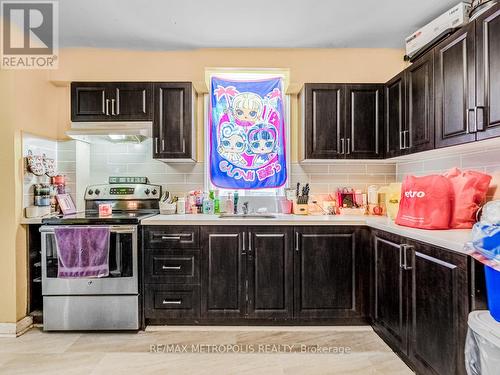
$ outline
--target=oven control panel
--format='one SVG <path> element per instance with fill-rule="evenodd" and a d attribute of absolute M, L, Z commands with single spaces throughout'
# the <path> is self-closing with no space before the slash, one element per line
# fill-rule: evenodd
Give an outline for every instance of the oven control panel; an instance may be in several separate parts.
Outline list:
<path fill-rule="evenodd" d="M 94 200 L 128 200 L 132 199 L 136 200 L 159 199 L 161 192 L 161 186 L 148 184 L 104 184 L 100 185 L 91 185 L 86 188 L 85 197 L 83 198 L 87 201 Z"/>

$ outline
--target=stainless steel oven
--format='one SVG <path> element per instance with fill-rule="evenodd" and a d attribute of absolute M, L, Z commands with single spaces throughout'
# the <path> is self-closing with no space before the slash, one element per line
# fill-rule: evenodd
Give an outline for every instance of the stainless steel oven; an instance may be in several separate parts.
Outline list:
<path fill-rule="evenodd" d="M 139 328 L 139 315 L 138 230 L 141 220 L 159 213 L 159 198 L 161 194 L 161 186 L 151 185 L 145 177 L 111 177 L 108 184 L 90 185 L 85 189 L 85 211 L 69 215 L 43 219 L 41 228 L 43 317 L 44 330 L 122 330 Z M 58 267 L 59 261 L 55 233 L 55 227 L 88 227 L 93 228 L 103 226 L 110 228 L 109 265 L 109 276 L 100 278 L 58 278 Z M 112 207 L 111 215 L 102 216 L 98 213 L 102 203 Z"/>
<path fill-rule="evenodd" d="M 54 231 L 55 226 L 41 226 L 42 274 L 42 289 L 44 309 L 44 330 L 92 330 L 135 329 L 139 329 L 138 297 L 139 293 L 138 284 L 138 225 L 110 225 L 109 276 L 100 278 L 58 278 L 58 260 L 56 243 Z M 72 229 L 83 225 L 71 225 Z"/>

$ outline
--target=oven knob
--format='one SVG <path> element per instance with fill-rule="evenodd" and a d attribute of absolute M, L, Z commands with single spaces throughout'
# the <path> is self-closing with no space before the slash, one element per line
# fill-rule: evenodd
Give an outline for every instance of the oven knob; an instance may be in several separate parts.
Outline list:
<path fill-rule="evenodd" d="M 100 190 L 98 189 L 96 189 L 95 192 L 96 195 L 99 195 L 100 194 Z"/>
<path fill-rule="evenodd" d="M 146 195 L 149 195 L 150 194 L 150 190 L 146 188 L 144 192 L 145 192 Z"/>
<path fill-rule="evenodd" d="M 87 195 L 93 195 L 93 193 L 94 193 L 92 189 L 89 189 L 87 193 L 89 194 Z"/>
<path fill-rule="evenodd" d="M 152 192 L 153 195 L 156 195 L 157 194 L 157 190 L 155 189 L 153 189 Z"/>

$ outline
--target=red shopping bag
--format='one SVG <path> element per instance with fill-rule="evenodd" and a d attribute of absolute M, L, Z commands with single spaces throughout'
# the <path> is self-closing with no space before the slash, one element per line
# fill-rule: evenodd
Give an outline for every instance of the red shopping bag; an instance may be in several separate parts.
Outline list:
<path fill-rule="evenodd" d="M 411 176 L 406 176 L 402 185 L 402 191 L 398 214 L 396 218 L 396 224 L 414 228 L 427 229 L 448 229 L 450 224 L 452 200 L 452 191 L 451 184 L 446 177 L 439 175 L 430 175 L 421 177 Z"/>
<path fill-rule="evenodd" d="M 492 176 L 476 171 L 466 170 L 468 171 L 462 171 L 457 168 L 453 168 L 443 175 L 450 181 L 453 193 L 452 208 L 450 224 L 450 228 L 463 229 L 471 228 L 476 221 L 476 213 L 482 203 L 484 203 Z"/>

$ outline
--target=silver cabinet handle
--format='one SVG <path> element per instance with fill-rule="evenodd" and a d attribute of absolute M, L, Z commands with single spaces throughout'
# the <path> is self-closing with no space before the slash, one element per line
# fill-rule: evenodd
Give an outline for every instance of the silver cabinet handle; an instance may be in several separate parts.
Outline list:
<path fill-rule="evenodd" d="M 163 265 L 162 268 L 164 270 L 181 270 L 181 266 L 167 266 Z"/>
<path fill-rule="evenodd" d="M 470 122 L 469 115 L 470 117 L 470 112 L 474 112 L 474 118 L 476 118 L 476 113 L 477 115 L 476 108 L 469 108 L 467 109 L 466 110 L 466 128 L 467 133 L 476 133 L 477 131 L 477 125 L 475 122 L 472 130 L 471 127 Z"/>
<path fill-rule="evenodd" d="M 252 250 L 252 233 L 250 232 L 248 232 L 248 251 L 251 252 Z"/>
<path fill-rule="evenodd" d="M 161 139 L 161 150 L 164 151 L 165 149 L 165 140 L 163 139 Z"/>
<path fill-rule="evenodd" d="M 181 237 L 179 236 L 163 236 L 162 235 L 161 240 L 167 241 L 165 240 L 180 241 L 181 239 Z"/>
<path fill-rule="evenodd" d="M 242 235 L 242 255 L 245 255 L 246 253 L 246 232 L 243 232 Z"/>
<path fill-rule="evenodd" d="M 402 256 L 403 250 L 405 245 L 400 245 L 399 248 L 399 265 L 400 269 L 404 269 L 403 260 L 403 254 Z"/>
<path fill-rule="evenodd" d="M 162 303 L 166 305 L 167 304 L 173 304 L 178 305 L 182 304 L 182 301 L 180 300 L 163 300 L 163 302 Z"/>
<path fill-rule="evenodd" d="M 352 152 L 350 151 L 351 145 L 350 138 L 347 138 L 347 141 L 346 154 L 350 154 Z"/>
<path fill-rule="evenodd" d="M 404 142 L 403 131 L 400 131 L 399 134 L 399 146 L 400 150 L 403 150 L 404 148 Z"/>
<path fill-rule="evenodd" d="M 154 138 L 155 144 L 155 153 L 158 154 L 158 138 L 156 137 Z"/>
<path fill-rule="evenodd" d="M 407 270 L 411 270 L 412 268 L 412 266 L 408 266 L 407 255 L 407 250 L 413 248 L 413 246 L 407 245 L 405 245 L 404 250 L 404 269 Z"/>
<path fill-rule="evenodd" d="M 345 139 L 343 138 L 341 138 L 341 152 L 339 153 L 344 154 L 345 154 Z"/>
<path fill-rule="evenodd" d="M 296 232 L 295 235 L 295 240 L 296 244 L 295 251 L 298 252 L 300 251 L 299 240 L 300 242 L 300 236 L 299 232 Z"/>
<path fill-rule="evenodd" d="M 476 115 L 475 119 L 476 123 L 476 131 L 485 131 L 484 123 L 485 121 L 485 107 L 483 106 L 477 106 L 476 109 Z M 478 110 L 480 110 L 482 114 L 481 121 L 479 122 L 477 115 L 478 114 Z"/>
<path fill-rule="evenodd" d="M 412 249 L 414 247 L 413 246 L 405 244 L 401 244 L 403 245 L 400 245 L 400 268 L 402 268 L 404 270 L 410 270 L 413 268 L 410 266 L 408 266 L 407 251 L 408 249 Z"/>
<path fill-rule="evenodd" d="M 110 100 L 108 99 L 106 99 L 106 104 L 105 113 L 108 117 L 109 115 L 109 104 Z"/>
<path fill-rule="evenodd" d="M 112 116 L 116 115 L 115 110 L 115 99 L 111 99 L 111 115 L 114 115 Z"/>

